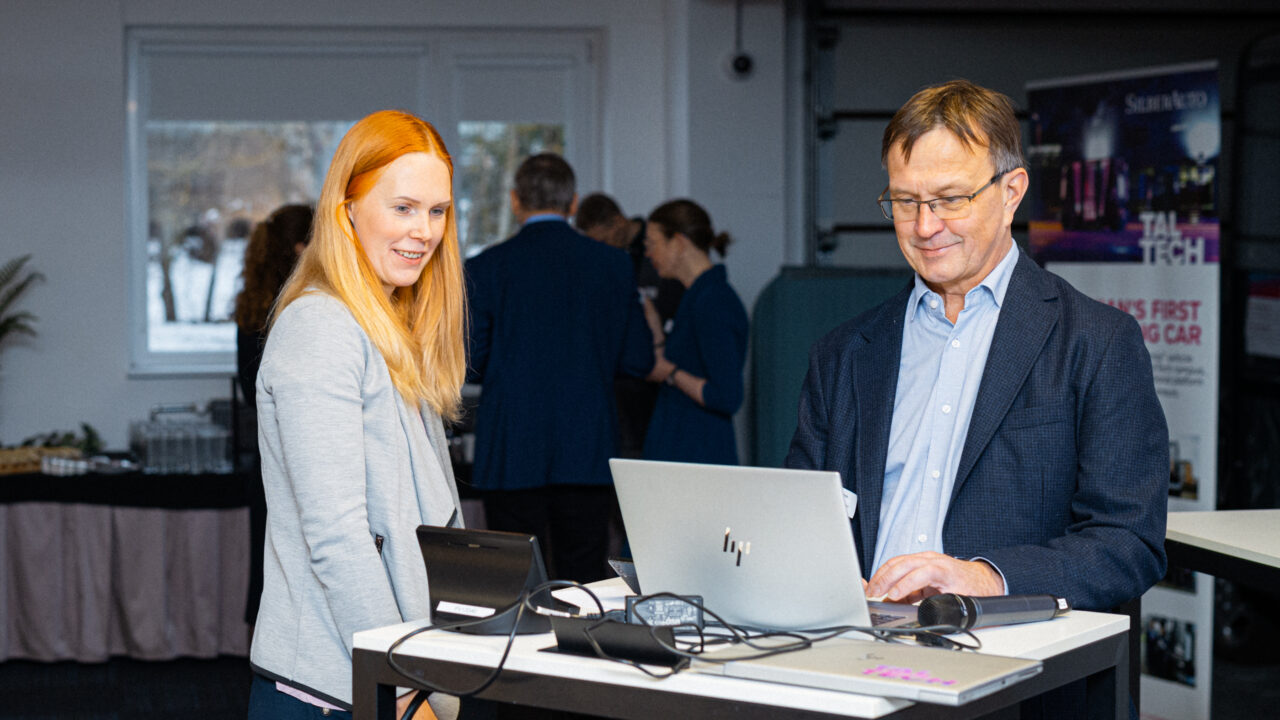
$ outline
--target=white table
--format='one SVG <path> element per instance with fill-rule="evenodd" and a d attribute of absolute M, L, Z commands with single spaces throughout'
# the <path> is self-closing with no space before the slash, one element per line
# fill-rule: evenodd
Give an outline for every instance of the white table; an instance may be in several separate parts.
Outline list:
<path fill-rule="evenodd" d="M 1093 676 L 1102 689 L 1103 714 L 1128 717 L 1128 616 L 1076 611 L 1052 621 L 980 630 L 984 652 L 1041 660 L 1045 669 L 1040 675 L 958 708 L 733 678 L 688 671 L 664 680 L 655 680 L 629 667 L 603 660 L 539 651 L 556 643 L 550 634 L 518 637 L 499 679 L 479 697 L 617 718 L 697 717 L 720 718 L 804 718 L 810 720 L 849 717 L 874 718 L 961 718 L 978 717 L 1078 679 Z M 500 658 L 506 637 L 480 637 L 431 630 L 408 641 L 397 651 L 397 661 L 424 677 L 447 687 L 471 687 L 479 683 Z M 354 663 L 354 712 L 356 720 L 391 720 L 394 711 L 393 686 L 407 684 L 386 665 L 385 649 L 415 625 L 405 624 L 356 633 Z"/>
<path fill-rule="evenodd" d="M 1188 569 L 1206 573 L 1273 593 L 1280 593 L 1280 509 L 1228 510 L 1197 512 L 1169 512 L 1166 536 L 1166 549 L 1171 563 Z"/>

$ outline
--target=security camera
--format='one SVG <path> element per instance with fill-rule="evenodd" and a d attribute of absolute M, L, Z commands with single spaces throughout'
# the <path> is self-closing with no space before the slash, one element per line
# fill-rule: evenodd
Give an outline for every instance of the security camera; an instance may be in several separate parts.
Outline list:
<path fill-rule="evenodd" d="M 750 54 L 740 52 L 733 55 L 729 58 L 728 67 L 729 74 L 735 79 L 740 80 L 744 80 L 751 76 L 754 69 L 754 61 Z"/>

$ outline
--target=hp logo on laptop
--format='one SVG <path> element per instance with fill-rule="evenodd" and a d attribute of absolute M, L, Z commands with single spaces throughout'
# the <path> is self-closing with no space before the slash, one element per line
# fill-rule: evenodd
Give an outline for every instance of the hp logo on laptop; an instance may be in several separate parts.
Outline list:
<path fill-rule="evenodd" d="M 731 540 L 731 528 L 726 527 L 725 531 L 722 551 L 726 553 L 736 554 L 735 566 L 741 566 L 743 556 L 749 554 L 751 545 L 750 541 Z"/>

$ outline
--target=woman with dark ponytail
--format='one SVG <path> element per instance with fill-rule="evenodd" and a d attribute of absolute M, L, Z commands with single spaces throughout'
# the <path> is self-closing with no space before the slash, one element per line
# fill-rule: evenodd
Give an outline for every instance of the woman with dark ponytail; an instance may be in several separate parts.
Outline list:
<path fill-rule="evenodd" d="M 238 383 L 246 404 L 240 429 L 243 443 L 251 448 L 244 457 L 237 457 L 242 466 L 249 497 L 250 532 L 250 571 L 245 619 L 250 626 L 256 623 L 263 583 L 263 566 L 266 518 L 266 502 L 260 469 L 257 440 L 256 401 L 255 383 L 266 340 L 268 319 L 277 295 L 288 279 L 299 257 L 309 241 L 313 219 L 313 210 L 309 205 L 289 204 L 276 209 L 269 217 L 255 226 L 245 251 L 242 275 L 243 288 L 235 300 L 234 317 L 237 327 L 237 363 Z"/>
<path fill-rule="evenodd" d="M 677 279 L 687 288 L 673 319 L 666 328 L 654 328 L 656 363 L 648 380 L 663 383 L 645 440 L 644 457 L 648 459 L 737 465 L 738 460 L 732 416 L 740 408 L 744 396 L 743 379 L 748 333 L 748 319 L 744 306 L 728 283 L 725 266 L 713 263 L 709 254 L 713 248 L 722 258 L 732 238 L 726 233 L 715 234 L 708 213 L 694 201 L 682 199 L 664 203 L 650 214 L 646 232 L 646 253 L 661 277 Z"/>

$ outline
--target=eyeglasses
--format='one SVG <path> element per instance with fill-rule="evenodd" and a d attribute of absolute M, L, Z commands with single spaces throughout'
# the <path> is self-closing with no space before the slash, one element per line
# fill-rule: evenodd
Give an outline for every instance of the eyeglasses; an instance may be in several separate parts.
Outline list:
<path fill-rule="evenodd" d="M 985 184 L 971 194 L 936 198 L 924 201 L 909 199 L 885 198 L 884 194 L 888 192 L 887 188 L 877 200 L 883 215 L 888 220 L 895 222 L 905 222 L 917 220 L 921 205 L 928 205 L 933 214 L 940 220 L 962 219 L 969 216 L 973 199 L 1000 179 L 1008 170 L 996 174 Z"/>

